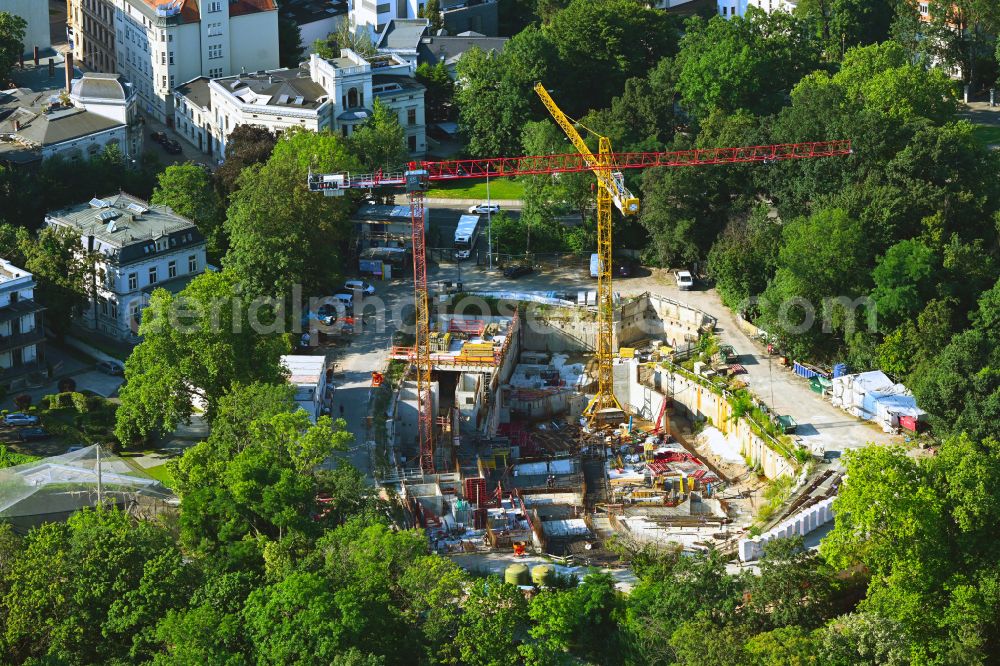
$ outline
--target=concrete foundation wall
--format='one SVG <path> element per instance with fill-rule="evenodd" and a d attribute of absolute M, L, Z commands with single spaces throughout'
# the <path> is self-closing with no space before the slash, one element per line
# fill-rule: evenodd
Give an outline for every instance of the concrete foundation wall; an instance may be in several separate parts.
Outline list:
<path fill-rule="evenodd" d="M 654 390 L 638 382 L 638 363 L 632 360 L 628 365 L 629 378 L 627 396 L 630 408 L 643 417 L 654 420 L 658 414 L 665 394 L 673 395 L 675 408 L 683 410 L 682 414 L 692 420 L 702 418 L 708 419 L 724 434 L 734 436 L 743 456 L 753 465 L 759 465 L 764 475 L 771 480 L 781 476 L 794 476 L 796 472 L 792 464 L 778 453 L 768 447 L 762 438 L 755 434 L 745 419 L 732 419 L 732 408 L 724 396 L 715 393 L 699 383 L 682 375 L 673 373 L 665 368 L 659 368 L 655 371 L 653 380 Z M 626 394 L 618 394 L 620 400 Z"/>
<path fill-rule="evenodd" d="M 417 417 L 418 419 L 416 381 L 406 381 L 401 387 L 396 413 L 395 428 L 395 441 L 399 444 L 409 445 L 417 441 L 418 435 Z M 432 382 L 431 389 L 433 407 L 432 414 L 437 414 L 439 403 L 439 386 L 438 382 Z"/>
<path fill-rule="evenodd" d="M 773 539 L 797 536 L 803 536 L 834 519 L 832 505 L 835 498 L 831 497 L 821 501 L 811 507 L 792 516 L 758 537 L 751 539 L 740 539 L 738 543 L 738 553 L 740 560 L 745 562 L 759 559 L 764 553 L 764 545 Z"/>
<path fill-rule="evenodd" d="M 697 340 L 700 330 L 707 326 L 714 326 L 716 320 L 700 310 L 662 297 L 647 294 L 624 304 L 615 312 L 614 333 L 616 346 L 626 346 L 643 339 L 662 339 L 673 346 Z M 523 338 L 524 348 L 534 351 L 561 352 L 593 351 L 596 346 L 596 314 L 579 308 L 558 308 L 544 312 L 544 316 L 527 316 L 525 321 Z"/>

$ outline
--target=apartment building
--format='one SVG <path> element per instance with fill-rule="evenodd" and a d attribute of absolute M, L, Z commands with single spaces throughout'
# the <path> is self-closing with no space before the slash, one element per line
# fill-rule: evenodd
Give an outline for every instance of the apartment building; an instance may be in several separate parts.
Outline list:
<path fill-rule="evenodd" d="M 744 17 L 749 7 L 755 7 L 769 14 L 778 11 L 783 11 L 791 14 L 797 6 L 799 0 L 717 0 L 717 4 L 718 14 L 725 18 Z"/>
<path fill-rule="evenodd" d="M 147 306 L 154 289 L 163 288 L 173 293 L 179 292 L 195 277 L 204 272 L 206 263 L 205 239 L 192 221 L 173 212 L 169 207 L 153 205 L 127 194 L 121 193 L 48 213 L 44 222 L 49 226 L 67 228 L 79 235 L 81 251 L 92 252 L 98 255 L 94 295 L 82 318 L 82 324 L 90 330 L 118 339 L 133 343 L 138 341 L 137 332 L 142 310 Z"/>
<path fill-rule="evenodd" d="M 483 35 L 494 36 L 498 35 L 498 0 L 440 0 L 442 25 L 447 33 L 453 35 L 468 31 L 478 32 Z M 350 0 L 349 20 L 352 27 L 357 30 L 366 29 L 374 41 L 392 19 L 417 19 L 425 4 L 425 0 L 390 0 L 386 2 L 378 0 Z"/>
<path fill-rule="evenodd" d="M 33 275 L 4 259 L 0 259 L 0 379 L 9 379 L 38 369 L 44 357 L 44 334 L 42 312 L 46 309 L 34 300 L 35 281 Z"/>
<path fill-rule="evenodd" d="M 299 67 L 260 71 L 213 79 L 201 77 L 184 83 L 174 91 L 174 125 L 180 135 L 204 152 L 220 159 L 224 157 L 227 137 L 238 124 L 259 125 L 277 133 L 291 127 L 300 127 L 313 131 L 329 130 L 347 137 L 358 127 L 370 119 L 373 100 L 377 99 L 397 114 L 406 134 L 407 148 L 414 157 L 422 156 L 426 150 L 426 133 L 424 103 L 425 88 L 413 78 L 414 65 L 392 54 L 365 57 L 345 48 L 339 58 L 326 60 L 313 53 L 308 62 Z"/>
<path fill-rule="evenodd" d="M 104 71 L 118 71 L 133 83 L 139 96 L 141 110 L 168 124 L 173 118 L 173 87 L 198 76 L 222 77 L 244 70 L 268 69 L 278 67 L 278 13 L 275 0 L 69 0 L 73 53 L 90 67 Z"/>

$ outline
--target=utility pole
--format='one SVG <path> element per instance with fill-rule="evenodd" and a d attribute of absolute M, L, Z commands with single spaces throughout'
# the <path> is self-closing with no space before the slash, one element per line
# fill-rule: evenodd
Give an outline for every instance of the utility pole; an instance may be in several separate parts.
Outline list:
<path fill-rule="evenodd" d="M 487 163 L 486 172 L 487 209 L 488 225 L 488 258 L 489 268 L 491 271 L 493 267 L 492 254 L 492 238 L 491 215 L 491 202 L 489 182 L 489 166 Z"/>

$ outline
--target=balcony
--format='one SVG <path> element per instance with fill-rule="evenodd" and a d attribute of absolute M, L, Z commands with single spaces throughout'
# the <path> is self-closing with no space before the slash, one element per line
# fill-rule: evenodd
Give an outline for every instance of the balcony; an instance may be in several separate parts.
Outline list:
<path fill-rule="evenodd" d="M 26 332 L 4 336 L 0 336 L 0 352 L 15 349 L 44 341 L 44 331 L 41 326 L 36 326 L 33 330 Z"/>

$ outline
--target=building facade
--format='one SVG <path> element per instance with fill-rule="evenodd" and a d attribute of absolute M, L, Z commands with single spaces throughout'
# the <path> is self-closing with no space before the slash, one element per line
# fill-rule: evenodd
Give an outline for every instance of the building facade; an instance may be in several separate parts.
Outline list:
<path fill-rule="evenodd" d="M 99 258 L 96 265 L 96 282 L 93 289 L 94 296 L 85 311 L 82 323 L 87 329 L 128 342 L 136 342 L 139 321 L 153 291 L 161 287 L 173 293 L 181 291 L 195 277 L 204 272 L 206 264 L 205 240 L 192 221 L 173 212 L 169 207 L 153 205 L 127 194 L 118 194 L 49 213 L 45 221 L 47 226 L 66 228 L 79 235 L 81 252 L 96 253 Z"/>
<path fill-rule="evenodd" d="M 24 18 L 27 24 L 23 41 L 23 56 L 31 55 L 36 47 L 41 51 L 47 51 L 51 48 L 50 27 L 48 8 L 48 3 L 37 0 L 0 0 L 0 12 L 5 12 Z"/>
<path fill-rule="evenodd" d="M 277 133 L 293 126 L 314 131 L 330 130 L 347 137 L 358 127 L 370 119 L 373 100 L 378 99 L 397 115 L 405 131 L 408 150 L 414 156 L 422 156 L 426 150 L 424 99 L 425 88 L 413 79 L 414 66 L 393 54 L 365 58 L 346 48 L 338 59 L 326 60 L 313 53 L 301 67 L 261 71 L 214 79 L 202 77 L 186 82 L 174 91 L 174 126 L 184 138 L 204 152 L 222 160 L 229 135 L 237 125 L 258 125 Z"/>
<path fill-rule="evenodd" d="M 76 61 L 97 72 L 117 72 L 115 41 L 114 20 L 115 8 L 111 0 L 67 0 L 67 36 L 70 49 Z"/>
<path fill-rule="evenodd" d="M 34 300 L 35 281 L 32 274 L 15 266 L 5 259 L 0 259 L 0 379 L 13 378 L 26 373 L 39 370 L 44 359 L 44 330 L 42 313 L 44 308 Z"/>
<path fill-rule="evenodd" d="M 797 5 L 799 0 L 717 0 L 717 6 L 718 14 L 725 18 L 744 17 L 749 7 L 755 7 L 769 14 L 778 11 L 783 11 L 789 13 L 793 12 Z"/>
<path fill-rule="evenodd" d="M 354 30 L 367 30 L 373 41 L 377 41 L 379 35 L 390 21 L 397 19 L 418 19 L 426 0 L 350 0 L 349 21 Z M 453 35 L 467 31 L 474 31 L 483 35 L 494 36 L 498 35 L 498 0 L 483 0 L 476 2 L 465 0 L 442 0 L 440 4 L 442 24 L 446 32 Z"/>
<path fill-rule="evenodd" d="M 271 69 L 278 66 L 278 11 L 274 0 L 69 0 L 73 25 L 72 46 L 75 54 L 92 68 L 119 72 L 133 83 L 139 96 L 141 110 L 168 124 L 173 118 L 173 87 L 198 76 L 221 77 L 243 70 Z"/>

